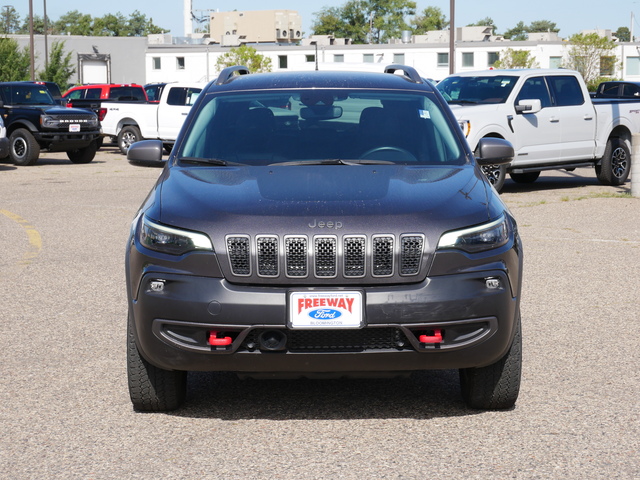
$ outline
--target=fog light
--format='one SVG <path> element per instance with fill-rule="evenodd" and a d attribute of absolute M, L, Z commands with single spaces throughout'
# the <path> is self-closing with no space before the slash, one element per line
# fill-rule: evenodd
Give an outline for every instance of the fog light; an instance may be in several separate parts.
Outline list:
<path fill-rule="evenodd" d="M 164 290 L 165 282 L 164 280 L 154 280 L 149 282 L 149 286 L 151 291 L 156 292 L 161 292 Z"/>
<path fill-rule="evenodd" d="M 489 278 L 485 278 L 485 283 L 487 288 L 490 289 L 499 289 L 502 287 L 501 282 L 499 278 L 495 278 L 491 277 Z"/>

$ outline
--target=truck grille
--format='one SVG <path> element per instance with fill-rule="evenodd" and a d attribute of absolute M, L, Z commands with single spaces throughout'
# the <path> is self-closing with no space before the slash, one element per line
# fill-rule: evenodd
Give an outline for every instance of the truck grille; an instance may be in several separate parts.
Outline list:
<path fill-rule="evenodd" d="M 394 275 L 409 276 L 417 275 L 420 271 L 424 249 L 424 234 L 403 234 L 397 238 L 393 235 L 350 235 L 340 238 L 330 235 L 320 235 L 309 238 L 305 235 L 287 235 L 281 238 L 274 235 L 259 235 L 253 239 L 248 234 L 226 236 L 226 246 L 231 269 L 234 276 L 246 277 L 256 274 L 260 277 L 275 278 L 282 276 L 292 279 L 314 277 L 320 279 L 330 279 L 340 277 L 351 279 L 361 278 L 368 274 L 378 278 L 389 277 Z"/>

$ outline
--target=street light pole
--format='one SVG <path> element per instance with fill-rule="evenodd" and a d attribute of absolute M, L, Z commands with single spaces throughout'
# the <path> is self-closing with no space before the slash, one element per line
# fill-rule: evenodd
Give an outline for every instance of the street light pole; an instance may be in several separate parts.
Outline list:
<path fill-rule="evenodd" d="M 34 46 L 34 39 L 33 16 L 33 0 L 29 0 L 29 23 L 30 45 L 30 80 L 35 82 L 35 70 L 34 65 L 35 61 Z"/>
<path fill-rule="evenodd" d="M 455 0 L 450 0 L 450 21 L 449 30 L 450 34 L 449 45 L 449 74 L 455 73 Z"/>
<path fill-rule="evenodd" d="M 46 0 L 43 0 L 44 6 L 44 36 L 45 58 L 45 71 L 48 67 L 48 41 L 47 36 L 48 24 L 47 19 Z"/>

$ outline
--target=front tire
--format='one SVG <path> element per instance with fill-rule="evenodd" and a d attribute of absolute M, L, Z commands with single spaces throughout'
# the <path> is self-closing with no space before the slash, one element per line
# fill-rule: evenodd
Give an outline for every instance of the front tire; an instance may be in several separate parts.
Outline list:
<path fill-rule="evenodd" d="M 35 164 L 39 158 L 40 150 L 40 146 L 39 145 L 31 133 L 27 129 L 19 128 L 12 132 L 9 138 L 10 146 L 10 157 L 15 164 L 21 166 L 30 166 Z"/>
<path fill-rule="evenodd" d="M 95 157 L 98 148 L 97 141 L 93 141 L 86 147 L 66 152 L 69 159 L 72 163 L 79 164 L 83 164 L 90 163 Z"/>
<path fill-rule="evenodd" d="M 470 408 L 489 410 L 504 409 L 511 408 L 516 402 L 519 392 L 521 379 L 522 349 L 521 320 L 518 313 L 515 328 L 515 334 L 509 351 L 496 363 L 481 368 L 463 368 L 459 372 L 463 399 Z"/>
<path fill-rule="evenodd" d="M 615 186 L 624 184 L 630 174 L 631 164 L 631 157 L 629 147 L 625 141 L 619 138 L 610 138 L 607 143 L 604 154 L 599 165 L 596 166 L 596 172 L 598 180 L 605 185 Z"/>
<path fill-rule="evenodd" d="M 529 184 L 534 182 L 540 177 L 540 172 L 527 172 L 525 173 L 509 173 L 510 177 L 514 182 L 522 184 Z"/>
<path fill-rule="evenodd" d="M 142 140 L 141 132 L 137 126 L 129 125 L 122 128 L 118 134 L 117 139 L 117 143 L 119 147 L 122 154 L 126 155 L 130 146 L 134 143 Z"/>
<path fill-rule="evenodd" d="M 483 165 L 481 168 L 485 176 L 488 180 L 499 193 L 504 185 L 506 177 L 506 165 Z"/>
<path fill-rule="evenodd" d="M 128 327 L 127 356 L 127 366 L 129 393 L 133 407 L 136 411 L 168 411 L 177 409 L 182 405 L 186 397 L 187 379 L 187 372 L 181 371 L 169 371 L 156 367 L 145 360 L 140 354 L 136 344 L 133 329 L 133 322 L 129 316 L 127 323 Z"/>

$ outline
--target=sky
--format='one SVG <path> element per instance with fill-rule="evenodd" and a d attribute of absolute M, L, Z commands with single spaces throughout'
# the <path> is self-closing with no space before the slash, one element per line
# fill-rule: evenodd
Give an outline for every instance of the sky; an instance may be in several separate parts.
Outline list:
<path fill-rule="evenodd" d="M 609 29 L 615 32 L 621 25 L 631 29 L 632 11 L 636 11 L 640 20 L 640 0 L 613 0 L 615 9 L 597 0 L 485 0 L 455 0 L 455 26 L 464 26 L 488 17 L 492 18 L 499 34 L 512 28 L 521 20 L 526 24 L 538 20 L 548 20 L 556 23 L 561 37 L 568 37 L 583 30 L 600 29 Z M 173 35 L 184 36 L 183 0 L 86 0 L 70 5 L 70 1 L 49 1 L 46 5 L 48 19 L 54 21 L 72 9 L 97 17 L 110 13 L 122 13 L 126 18 L 137 9 L 158 26 L 170 30 Z M 282 9 L 296 10 L 302 17 L 304 33 L 309 36 L 316 13 L 324 7 L 340 7 L 347 0 L 230 0 L 224 1 L 204 0 L 192 0 L 192 8 L 197 16 L 206 14 L 206 10 L 230 11 L 235 10 L 259 10 Z M 450 0 L 416 1 L 418 13 L 430 6 L 439 7 L 449 20 Z M 28 1 L 10 2 L 23 19 L 28 16 Z M 34 14 L 42 16 L 44 12 L 44 0 L 33 0 Z M 634 36 L 640 35 L 640 23 L 636 20 L 633 27 Z"/>

